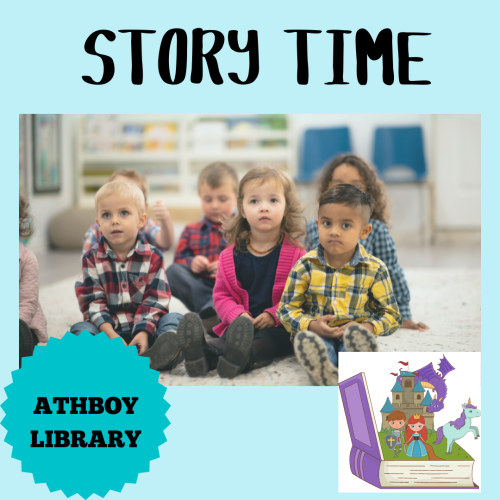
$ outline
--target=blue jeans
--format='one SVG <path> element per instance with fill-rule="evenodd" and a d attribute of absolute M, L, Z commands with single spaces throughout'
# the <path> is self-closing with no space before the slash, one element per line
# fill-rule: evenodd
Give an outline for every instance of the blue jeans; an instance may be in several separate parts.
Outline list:
<path fill-rule="evenodd" d="M 338 367 L 338 352 L 346 352 L 345 348 L 344 343 L 337 339 L 332 339 L 320 338 L 324 343 L 327 350 L 327 354 L 330 360 L 334 365 L 334 366 Z"/>
<path fill-rule="evenodd" d="M 150 337 L 150 347 L 162 333 L 172 330 L 177 332 L 177 327 L 182 315 L 178 313 L 169 313 L 162 316 L 158 321 L 156 329 L 152 339 Z M 86 330 L 93 335 L 97 335 L 99 332 L 98 328 L 91 322 L 80 322 L 75 324 L 71 327 L 70 332 L 75 335 L 78 335 Z M 116 333 L 123 337 L 128 344 L 132 338 L 131 332 L 126 332 L 116 331 Z"/>

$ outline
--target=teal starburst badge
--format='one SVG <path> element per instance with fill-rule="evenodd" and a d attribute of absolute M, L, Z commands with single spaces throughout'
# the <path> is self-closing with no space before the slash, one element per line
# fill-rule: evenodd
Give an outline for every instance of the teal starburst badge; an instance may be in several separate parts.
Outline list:
<path fill-rule="evenodd" d="M 135 347 L 126 347 L 120 338 L 109 340 L 103 332 L 95 337 L 85 332 L 78 337 L 67 333 L 61 340 L 52 338 L 45 347 L 36 347 L 34 357 L 23 359 L 23 368 L 13 372 L 13 383 L 6 388 L 7 400 L 1 405 L 6 415 L 1 424 L 8 430 L 5 441 L 12 446 L 12 457 L 21 461 L 23 472 L 32 473 L 36 483 L 46 483 L 51 492 L 61 490 L 68 497 L 78 493 L 83 499 L 95 494 L 104 497 L 110 490 L 121 491 L 125 483 L 136 483 L 139 473 L 149 471 L 150 461 L 159 457 L 158 447 L 165 442 L 164 430 L 169 424 L 166 413 L 170 405 L 164 399 L 166 388 L 158 384 L 158 373 L 149 368 L 149 358 L 139 357 Z"/>

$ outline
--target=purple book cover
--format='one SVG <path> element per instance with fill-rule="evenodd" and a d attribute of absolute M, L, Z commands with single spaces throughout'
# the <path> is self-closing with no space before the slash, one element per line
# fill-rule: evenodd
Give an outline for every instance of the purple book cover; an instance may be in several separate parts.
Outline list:
<path fill-rule="evenodd" d="M 376 426 L 376 422 L 370 398 L 364 373 L 360 373 L 338 384 L 342 400 L 351 439 L 353 446 L 350 453 L 350 467 L 353 474 L 378 488 L 387 488 L 380 483 L 380 466 L 383 459 L 383 454 Z M 433 489 L 429 487 L 421 487 L 411 486 L 404 489 Z M 479 488 L 475 485 L 467 488 Z M 452 489 L 465 487 L 449 487 Z"/>

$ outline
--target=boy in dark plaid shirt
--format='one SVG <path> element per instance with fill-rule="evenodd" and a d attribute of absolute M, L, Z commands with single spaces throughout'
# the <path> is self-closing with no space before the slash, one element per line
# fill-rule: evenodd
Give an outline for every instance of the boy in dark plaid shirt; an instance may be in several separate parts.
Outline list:
<path fill-rule="evenodd" d="M 319 246 L 301 258 L 290 272 L 276 315 L 291 335 L 297 359 L 317 385 L 338 385 L 338 353 L 345 351 L 378 351 L 376 336 L 393 334 L 399 327 L 402 320 L 393 292 L 389 273 L 385 264 L 380 259 L 368 254 L 358 241 L 366 239 L 372 228 L 369 222 L 373 207 L 372 197 L 354 185 L 341 184 L 325 192 L 321 197 L 317 222 L 320 242 Z"/>
<path fill-rule="evenodd" d="M 198 313 L 204 322 L 206 329 L 210 332 L 212 327 L 219 322 L 213 304 L 212 296 L 220 253 L 227 247 L 220 231 L 222 216 L 233 216 L 237 201 L 238 178 L 235 170 L 224 163 L 219 162 L 208 165 L 201 171 L 198 181 L 198 190 L 201 200 L 204 217 L 202 221 L 186 226 L 181 235 L 175 254 L 174 262 L 167 270 L 167 275 L 173 296 L 181 300 L 190 311 Z"/>
<path fill-rule="evenodd" d="M 181 360 L 176 334 L 177 325 L 182 316 L 176 313 L 169 314 L 170 291 L 166 279 L 162 254 L 154 247 L 148 244 L 139 231 L 146 223 L 144 194 L 134 183 L 115 181 L 104 185 L 96 194 L 95 201 L 97 216 L 96 221 L 102 234 L 101 241 L 82 257 L 82 272 L 75 285 L 76 294 L 85 321 L 72 326 L 71 332 L 78 336 L 84 329 L 95 335 L 102 331 L 110 338 L 121 337 L 125 345 L 137 346 L 140 355 L 150 356 L 153 369 L 170 369 Z"/>

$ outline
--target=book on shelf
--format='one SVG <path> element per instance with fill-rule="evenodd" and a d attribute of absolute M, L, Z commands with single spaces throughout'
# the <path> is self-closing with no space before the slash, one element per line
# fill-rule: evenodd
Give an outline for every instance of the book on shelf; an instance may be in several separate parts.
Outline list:
<path fill-rule="evenodd" d="M 360 373 L 338 384 L 352 444 L 349 458 L 351 473 L 378 488 L 385 489 L 403 488 L 408 489 L 455 489 L 477 489 L 472 476 L 474 460 L 446 460 L 434 461 L 389 459 L 383 452 L 366 379 L 364 373 Z"/>

